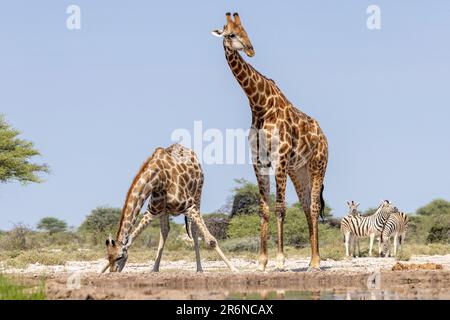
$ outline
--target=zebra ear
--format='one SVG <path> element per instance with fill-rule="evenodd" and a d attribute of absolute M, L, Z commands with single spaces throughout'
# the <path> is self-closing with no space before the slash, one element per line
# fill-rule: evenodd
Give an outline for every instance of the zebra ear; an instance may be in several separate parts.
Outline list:
<path fill-rule="evenodd" d="M 350 202 L 348 201 L 347 200 L 347 205 L 350 206 Z"/>

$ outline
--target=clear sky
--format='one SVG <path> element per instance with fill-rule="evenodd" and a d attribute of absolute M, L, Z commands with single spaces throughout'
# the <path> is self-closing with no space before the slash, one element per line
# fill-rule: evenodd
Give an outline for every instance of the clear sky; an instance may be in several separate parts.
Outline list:
<path fill-rule="evenodd" d="M 251 118 L 247 99 L 228 69 L 220 40 L 211 35 L 210 30 L 224 26 L 224 12 L 238 10 L 257 54 L 250 62 L 262 73 L 273 79 L 295 105 L 319 121 L 329 140 L 330 154 L 326 181 L 325 198 L 338 217 L 346 212 L 346 200 L 356 199 L 363 209 L 377 205 L 381 199 L 390 199 L 408 213 L 438 197 L 450 199 L 450 124 L 450 1 L 411 1 L 351 0 L 343 1 L 90 1 L 86 0 L 56 1 L 2 1 L 0 14 L 0 110 L 11 125 L 23 132 L 23 137 L 33 141 L 43 156 L 35 161 L 48 163 L 52 171 L 43 184 L 23 186 L 14 183 L 0 186 L 0 229 L 9 229 L 13 222 L 24 222 L 32 226 L 43 216 L 56 216 L 77 227 L 92 209 L 99 205 L 122 206 L 127 189 L 141 164 L 157 146 L 169 146 L 171 134 L 177 128 L 193 129 L 194 121 L 202 120 L 204 129 L 249 128 Z M 234 185 L 233 179 L 243 177 L 255 182 L 251 165 L 203 165 L 205 176 L 202 211 L 211 212 L 222 206 Z M 81 30 L 66 29 L 66 7 L 75 3 L 81 7 Z M 371 3 L 381 7 L 381 30 L 368 30 L 366 9 Z M 291 203 L 297 200 L 290 181 L 286 200 Z"/>

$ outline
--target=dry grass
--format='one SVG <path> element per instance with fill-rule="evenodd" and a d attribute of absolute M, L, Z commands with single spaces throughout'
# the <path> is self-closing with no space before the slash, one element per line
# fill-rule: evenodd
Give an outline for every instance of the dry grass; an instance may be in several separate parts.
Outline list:
<path fill-rule="evenodd" d="M 16 250 L 10 251 L 0 251 L 0 262 L 6 267 L 24 268 L 30 264 L 55 265 L 63 265 L 68 261 L 92 261 L 102 259 L 106 259 L 106 253 L 104 248 L 77 249 L 73 247 L 63 247 L 65 248 L 41 249 L 33 249 L 20 251 Z M 397 253 L 397 260 L 402 261 L 408 261 L 414 255 L 444 255 L 450 253 L 450 245 L 446 244 L 418 244 L 408 243 Z M 192 245 L 187 244 L 182 246 L 169 246 L 164 251 L 163 260 L 168 261 L 177 261 L 182 260 L 195 261 L 195 253 Z M 134 263 L 142 263 L 153 261 L 156 255 L 156 248 L 131 248 L 129 256 L 129 262 Z M 320 254 L 322 259 L 342 260 L 344 257 L 344 247 L 340 242 L 339 245 L 329 244 L 320 246 Z M 228 258 L 237 258 L 253 260 L 257 260 L 259 255 L 258 249 L 237 251 L 234 245 L 231 246 L 232 250 L 227 250 L 227 245 L 222 246 L 222 249 Z M 286 247 L 286 255 L 291 258 L 305 258 L 310 256 L 310 246 L 300 248 Z M 215 251 L 208 249 L 202 246 L 201 251 L 201 255 L 202 259 L 213 261 L 221 260 Z M 269 255 L 269 259 L 275 259 L 277 252 L 275 245 L 271 245 L 268 251 Z M 363 257 L 366 252 L 363 248 Z"/>

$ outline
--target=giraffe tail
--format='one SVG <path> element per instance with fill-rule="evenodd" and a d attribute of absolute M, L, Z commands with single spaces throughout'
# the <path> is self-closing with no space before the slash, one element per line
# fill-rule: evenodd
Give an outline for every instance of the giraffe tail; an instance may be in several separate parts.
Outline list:
<path fill-rule="evenodd" d="M 187 216 L 184 217 L 185 221 L 185 226 L 186 232 L 189 238 L 192 238 L 191 231 L 191 225 L 190 221 L 187 217 Z"/>
<path fill-rule="evenodd" d="M 324 216 L 325 206 L 325 202 L 323 197 L 324 185 L 323 183 L 322 185 L 320 195 L 320 216 L 323 223 L 325 220 Z"/>

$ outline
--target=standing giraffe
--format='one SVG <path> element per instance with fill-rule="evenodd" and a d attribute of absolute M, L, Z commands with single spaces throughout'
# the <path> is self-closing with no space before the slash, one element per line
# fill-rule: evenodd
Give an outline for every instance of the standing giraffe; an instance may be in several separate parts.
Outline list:
<path fill-rule="evenodd" d="M 233 74 L 249 99 L 252 115 L 252 122 L 249 138 L 252 151 L 254 169 L 258 183 L 260 196 L 261 239 L 259 265 L 258 269 L 264 271 L 267 264 L 267 238 L 268 234 L 270 179 L 267 171 L 268 167 L 272 168 L 275 174 L 276 188 L 276 202 L 275 211 L 277 218 L 278 247 L 277 262 L 277 268 L 282 269 L 284 265 L 283 228 L 286 208 L 285 203 L 285 193 L 287 174 L 291 178 L 306 216 L 308 224 L 312 254 L 309 268 L 316 269 L 320 268 L 320 262 L 318 238 L 318 216 L 324 210 L 323 191 L 323 185 L 328 159 L 328 147 L 327 140 L 317 121 L 295 108 L 273 81 L 262 75 L 243 59 L 238 51 L 244 51 L 248 57 L 252 57 L 255 53 L 249 38 L 241 23 L 239 15 L 234 12 L 234 22 L 230 13 L 226 13 L 226 24 L 222 30 L 214 30 L 213 34 L 219 37 L 223 37 L 223 43 L 226 59 Z"/>
<path fill-rule="evenodd" d="M 184 213 L 192 225 L 191 229 L 195 247 L 197 266 L 197 271 L 202 271 L 200 261 L 198 241 L 198 229 L 202 234 L 206 243 L 217 252 L 231 270 L 236 271 L 219 247 L 217 241 L 209 232 L 200 213 L 200 202 L 204 178 L 200 164 L 194 152 L 178 144 L 174 144 L 167 148 L 157 148 L 142 166 L 129 188 L 123 208 L 117 233 L 116 240 L 110 238 L 106 240 L 108 258 L 109 262 L 103 269 L 102 274 L 109 267 L 111 272 L 122 271 L 128 258 L 128 249 L 136 237 L 154 220 L 160 217 L 161 229 L 161 237 L 153 271 L 158 271 L 164 245 L 169 232 L 169 214 L 176 215 Z M 148 198 L 150 198 L 149 208 L 140 221 L 138 226 L 133 230 L 142 207 Z"/>

